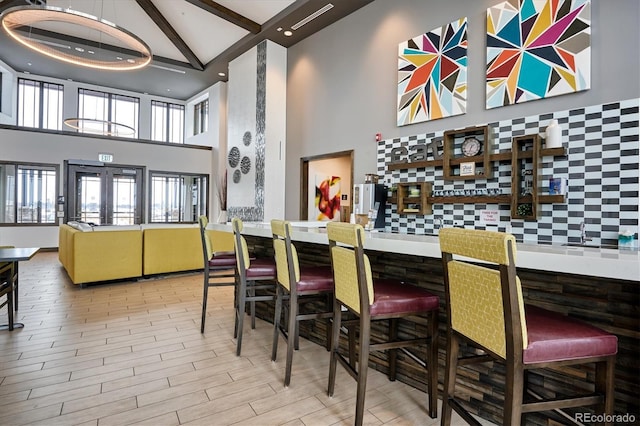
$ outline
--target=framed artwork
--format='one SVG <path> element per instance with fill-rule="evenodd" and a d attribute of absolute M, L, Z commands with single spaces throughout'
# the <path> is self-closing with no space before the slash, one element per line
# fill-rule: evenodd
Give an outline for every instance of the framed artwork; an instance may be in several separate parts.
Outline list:
<path fill-rule="evenodd" d="M 328 176 L 316 175 L 315 180 L 315 198 L 316 220 L 323 221 L 340 221 L 341 186 L 341 178 L 337 176 Z"/>
<path fill-rule="evenodd" d="M 465 17 L 399 44 L 398 51 L 397 125 L 401 126 L 465 113 L 467 96 L 467 18 Z"/>
<path fill-rule="evenodd" d="M 590 0 L 520 0 L 518 1 L 506 1 L 487 9 L 487 20 L 486 105 L 488 109 L 590 89 L 591 71 L 590 38 L 591 34 L 590 17 Z"/>

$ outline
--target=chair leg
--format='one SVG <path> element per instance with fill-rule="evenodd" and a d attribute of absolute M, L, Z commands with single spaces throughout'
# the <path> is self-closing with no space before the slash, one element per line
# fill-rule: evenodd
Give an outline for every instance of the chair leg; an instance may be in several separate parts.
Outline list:
<path fill-rule="evenodd" d="M 201 328 L 201 333 L 204 333 L 206 316 L 207 302 L 208 297 L 209 277 L 209 271 L 205 268 L 204 275 L 204 281 L 203 300 L 202 305 Z"/>
<path fill-rule="evenodd" d="M 279 336 L 280 326 L 280 322 L 282 307 L 283 295 L 283 291 L 281 286 L 278 283 L 276 286 L 276 298 L 274 312 L 273 342 L 272 343 L 272 353 L 271 360 L 276 362 Z"/>
<path fill-rule="evenodd" d="M 333 323 L 332 318 L 328 318 L 324 321 L 326 321 L 326 348 L 329 352 L 331 348 L 332 330 Z M 328 313 L 331 307 L 331 296 L 327 294 L 325 301 L 325 311 Z"/>
<path fill-rule="evenodd" d="M 523 396 L 524 390 L 524 369 L 521 360 L 506 360 L 505 370 L 506 369 L 505 375 L 506 387 L 505 392 L 504 411 L 503 424 L 508 426 L 521 424 Z"/>
<path fill-rule="evenodd" d="M 328 396 L 332 397 L 334 392 L 338 352 L 339 348 L 339 342 L 341 323 L 341 306 L 334 298 L 333 307 L 333 324 L 330 354 L 330 367 L 328 385 Z"/>
<path fill-rule="evenodd" d="M 429 335 L 431 339 L 427 351 L 428 385 L 429 398 L 428 405 L 428 413 L 431 418 L 437 418 L 438 386 L 438 310 L 434 310 L 430 312 L 429 319 Z"/>
<path fill-rule="evenodd" d="M 388 377 L 390 381 L 396 381 L 397 363 L 397 349 L 391 349 L 387 351 L 388 357 L 389 368 L 388 373 Z M 389 336 L 389 342 L 393 342 L 397 340 L 398 328 L 398 322 L 399 322 L 397 318 L 393 318 L 388 320 Z"/>
<path fill-rule="evenodd" d="M 14 311 L 18 311 L 19 288 L 19 262 L 14 262 L 14 267 L 13 276 L 15 279 L 13 284 L 14 290 Z"/>
<path fill-rule="evenodd" d="M 238 290 L 240 286 L 240 277 L 239 272 L 236 267 L 234 274 L 234 306 L 238 306 Z M 234 338 L 238 337 L 237 336 L 237 322 L 234 326 Z"/>
<path fill-rule="evenodd" d="M 364 410 L 364 405 L 366 393 L 366 388 L 368 367 L 370 336 L 370 324 L 361 322 L 360 323 L 359 349 L 358 359 L 357 382 L 356 416 L 355 421 L 355 426 L 360 426 L 363 424 Z"/>
<path fill-rule="evenodd" d="M 596 363 L 595 380 L 595 392 L 604 395 L 604 403 L 596 407 L 596 412 L 605 414 L 610 419 L 614 412 L 614 397 L 615 390 L 614 386 L 615 378 L 615 357 L 610 357 L 605 361 Z M 613 424 L 610 422 L 603 423 L 608 426 Z"/>
<path fill-rule="evenodd" d="M 294 348 L 298 339 L 298 323 L 297 318 L 299 306 L 298 305 L 297 295 L 294 295 L 295 292 L 290 294 L 289 305 L 290 306 L 289 313 L 289 317 L 287 337 L 287 344 L 286 365 L 284 385 L 285 387 L 289 387 L 292 368 L 292 364 Z"/>
<path fill-rule="evenodd" d="M 356 323 L 351 325 L 347 326 L 348 328 L 347 333 L 348 331 L 348 341 L 349 359 L 349 363 L 351 367 L 355 370 L 356 366 L 356 355 L 357 351 L 356 351 L 357 327 Z"/>
<path fill-rule="evenodd" d="M 233 337 L 237 339 L 238 333 L 238 315 L 239 297 L 238 293 L 240 286 L 236 285 L 234 289 L 234 302 L 235 314 L 234 329 L 234 333 Z"/>
<path fill-rule="evenodd" d="M 251 300 L 250 304 L 251 324 L 251 329 L 255 329 L 256 324 L 255 319 L 255 300 Z M 252 282 L 249 289 L 249 293 L 250 297 L 254 297 L 255 295 L 255 287 L 254 289 L 255 282 Z"/>
<path fill-rule="evenodd" d="M 9 277 L 9 281 L 11 286 L 8 290 L 7 295 L 7 300 L 8 322 L 8 330 L 11 331 L 14 329 L 14 288 L 13 277 Z"/>
<path fill-rule="evenodd" d="M 241 280 L 238 289 L 238 303 L 236 309 L 236 314 L 237 344 L 236 355 L 240 357 L 241 351 L 243 331 L 243 323 L 245 314 L 246 302 L 246 281 Z"/>
<path fill-rule="evenodd" d="M 449 401 L 453 399 L 454 395 L 459 349 L 459 343 L 458 339 L 451 330 L 448 330 L 447 335 L 446 362 L 444 383 L 441 413 L 441 426 L 450 426 L 452 417 L 452 407 Z"/>

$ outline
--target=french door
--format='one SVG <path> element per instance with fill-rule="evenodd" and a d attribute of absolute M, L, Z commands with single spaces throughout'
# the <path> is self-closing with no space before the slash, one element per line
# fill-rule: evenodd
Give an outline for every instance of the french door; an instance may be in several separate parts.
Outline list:
<path fill-rule="evenodd" d="M 101 166 L 78 164 L 67 164 L 67 220 L 75 220 L 100 225 L 130 225 L 142 223 L 143 211 L 143 185 L 144 167 L 123 167 Z"/>

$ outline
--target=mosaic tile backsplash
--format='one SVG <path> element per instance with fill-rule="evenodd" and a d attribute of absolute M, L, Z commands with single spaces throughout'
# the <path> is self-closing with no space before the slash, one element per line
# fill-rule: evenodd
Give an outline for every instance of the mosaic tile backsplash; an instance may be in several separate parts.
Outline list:
<path fill-rule="evenodd" d="M 546 127 L 555 118 L 562 128 L 563 144 L 567 149 L 567 155 L 560 157 L 543 157 L 540 162 L 539 173 L 541 186 L 539 194 L 548 194 L 549 178 L 565 178 L 569 181 L 566 203 L 540 204 L 538 221 L 528 221 L 511 218 L 509 204 L 434 204 L 432 215 L 398 214 L 396 204 L 387 204 L 385 232 L 416 234 L 435 234 L 441 225 L 512 232 L 518 241 L 556 244 L 579 243 L 582 237 L 580 224 L 584 222 L 589 244 L 598 245 L 617 244 L 619 232 L 628 230 L 637 235 L 640 217 L 639 208 L 640 116 L 639 112 L 640 98 L 622 101 L 497 122 L 476 124 L 488 125 L 493 153 L 510 152 L 513 137 L 540 133 L 543 137 Z M 387 187 L 399 182 L 432 182 L 434 191 L 452 191 L 486 189 L 497 189 L 506 194 L 511 192 L 511 162 L 493 162 L 493 178 L 458 181 L 444 181 L 442 167 L 411 168 L 389 171 L 387 167 L 391 160 L 391 153 L 394 148 L 428 144 L 435 138 L 441 138 L 446 128 L 437 132 L 380 141 L 378 146 L 377 169 Z M 483 211 L 498 210 L 500 219 L 497 224 L 488 225 L 482 222 Z M 434 160 L 430 151 L 426 160 Z"/>

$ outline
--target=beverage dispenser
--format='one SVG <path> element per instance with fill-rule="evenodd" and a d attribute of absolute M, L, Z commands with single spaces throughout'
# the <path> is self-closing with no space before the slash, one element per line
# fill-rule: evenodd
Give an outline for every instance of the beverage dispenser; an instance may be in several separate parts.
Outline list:
<path fill-rule="evenodd" d="M 387 194 L 387 189 L 384 184 L 370 183 L 354 184 L 353 199 L 353 211 L 356 218 L 361 217 L 367 218 L 366 222 L 370 221 L 373 222 L 373 228 L 379 229 L 380 228 L 384 229 L 385 225 L 385 213 Z"/>

